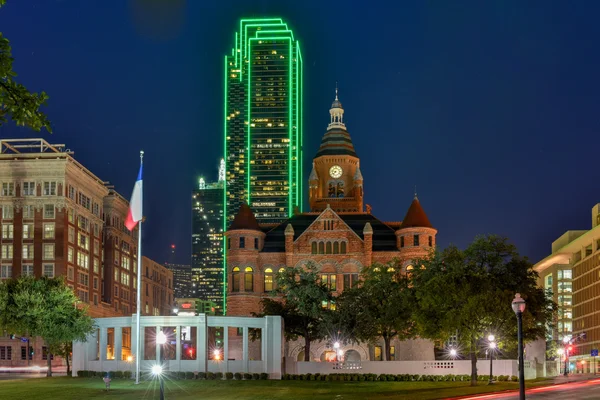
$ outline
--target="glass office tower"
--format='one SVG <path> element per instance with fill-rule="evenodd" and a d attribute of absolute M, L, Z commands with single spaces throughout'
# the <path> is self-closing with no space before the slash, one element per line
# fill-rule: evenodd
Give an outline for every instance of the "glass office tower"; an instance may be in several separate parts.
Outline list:
<path fill-rule="evenodd" d="M 225 217 L 224 230 L 229 225 L 242 203 L 248 203 L 259 222 L 266 223 L 280 222 L 293 214 L 295 208 L 302 209 L 302 90 L 302 59 L 299 43 L 294 37 L 293 33 L 280 18 L 242 19 L 235 35 L 235 46 L 225 60 L 225 92 L 224 117 L 226 174 L 224 196 Z"/>

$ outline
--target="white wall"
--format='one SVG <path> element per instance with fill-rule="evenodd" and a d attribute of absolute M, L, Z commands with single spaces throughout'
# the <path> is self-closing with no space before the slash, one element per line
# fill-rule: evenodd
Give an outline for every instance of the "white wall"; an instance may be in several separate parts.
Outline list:
<path fill-rule="evenodd" d="M 453 361 L 449 361 L 369 361 L 361 362 L 362 369 L 333 369 L 334 364 L 327 362 L 298 362 L 290 361 L 286 363 L 286 368 L 285 373 L 295 374 L 318 373 L 322 374 L 341 373 L 360 373 L 393 374 L 446 375 L 450 374 L 455 375 L 471 375 L 471 360 L 461 360 Z M 499 375 L 518 376 L 517 360 L 494 360 L 492 368 L 493 375 Z M 477 365 L 477 375 L 489 375 L 489 360 L 478 360 Z M 535 365 L 525 360 L 525 379 L 536 379 L 536 374 Z"/>

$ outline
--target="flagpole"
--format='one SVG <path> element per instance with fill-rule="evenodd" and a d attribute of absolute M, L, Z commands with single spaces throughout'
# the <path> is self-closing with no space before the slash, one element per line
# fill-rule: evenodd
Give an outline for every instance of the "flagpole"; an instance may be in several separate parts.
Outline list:
<path fill-rule="evenodd" d="M 142 234 L 143 212 L 142 210 L 142 219 L 139 221 L 138 236 L 137 270 L 137 308 L 136 323 L 137 329 L 136 338 L 136 354 L 135 358 L 136 362 L 136 384 L 139 384 L 140 372 L 141 355 L 140 330 L 141 330 L 140 323 L 142 303 L 141 299 L 142 277 Z M 144 162 L 143 161 L 144 151 L 140 150 L 140 170 Z"/>

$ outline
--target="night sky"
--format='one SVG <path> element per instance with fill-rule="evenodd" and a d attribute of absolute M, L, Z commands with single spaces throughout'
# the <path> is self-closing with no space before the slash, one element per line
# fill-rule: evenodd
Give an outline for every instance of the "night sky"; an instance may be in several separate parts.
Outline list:
<path fill-rule="evenodd" d="M 227 1 L 139 0 L 135 1 L 71 0 L 10 0 L 0 11 L 0 29 L 11 42 L 19 81 L 34 91 L 45 90 L 51 98 L 46 109 L 55 133 L 40 135 L 51 143 L 62 143 L 75 152 L 75 158 L 129 199 L 137 172 L 139 149 L 145 149 L 145 255 L 161 262 L 167 259 L 171 242 L 177 245 L 177 262 L 190 263 L 191 191 L 200 175 L 214 180 L 222 153 L 223 56 L 231 50 L 241 17 L 276 16 L 284 18 L 299 39 L 304 57 L 305 105 L 305 177 L 327 126 L 336 80 L 345 112 L 345 121 L 361 161 L 366 199 L 379 219 L 401 221 L 412 200 L 415 184 L 421 203 L 438 232 L 438 246 L 467 245 L 477 234 L 495 233 L 507 236 L 534 262 L 549 254 L 551 242 L 568 229 L 590 229 L 592 206 L 600 201 L 600 175 L 596 145 L 600 140 L 600 101 L 599 2 L 443 1 L 370 2 L 359 7 L 350 2 L 231 0 Z M 1 138 L 40 137 L 39 133 L 5 124 L 0 130 Z"/>

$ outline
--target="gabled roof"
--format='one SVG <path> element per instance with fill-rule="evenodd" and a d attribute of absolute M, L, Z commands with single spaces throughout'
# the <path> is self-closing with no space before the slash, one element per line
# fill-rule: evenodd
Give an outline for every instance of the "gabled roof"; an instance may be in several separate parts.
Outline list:
<path fill-rule="evenodd" d="M 233 221 L 229 227 L 228 231 L 235 230 L 251 230 L 262 231 L 251 209 L 247 204 L 243 203 L 240 208 Z"/>
<path fill-rule="evenodd" d="M 370 223 L 373 231 L 373 251 L 397 251 L 396 236 L 394 230 L 378 219 L 371 214 L 343 213 L 338 213 L 338 216 L 362 239 L 364 239 L 363 231 L 366 223 Z M 291 217 L 274 228 L 267 228 L 262 231 L 266 233 L 263 252 L 285 252 L 285 230 L 288 224 L 292 224 L 294 231 L 294 241 L 308 229 L 308 228 L 321 214 L 301 214 Z"/>
<path fill-rule="evenodd" d="M 418 199 L 416 194 L 399 229 L 417 227 L 422 227 L 433 228 Z"/>

